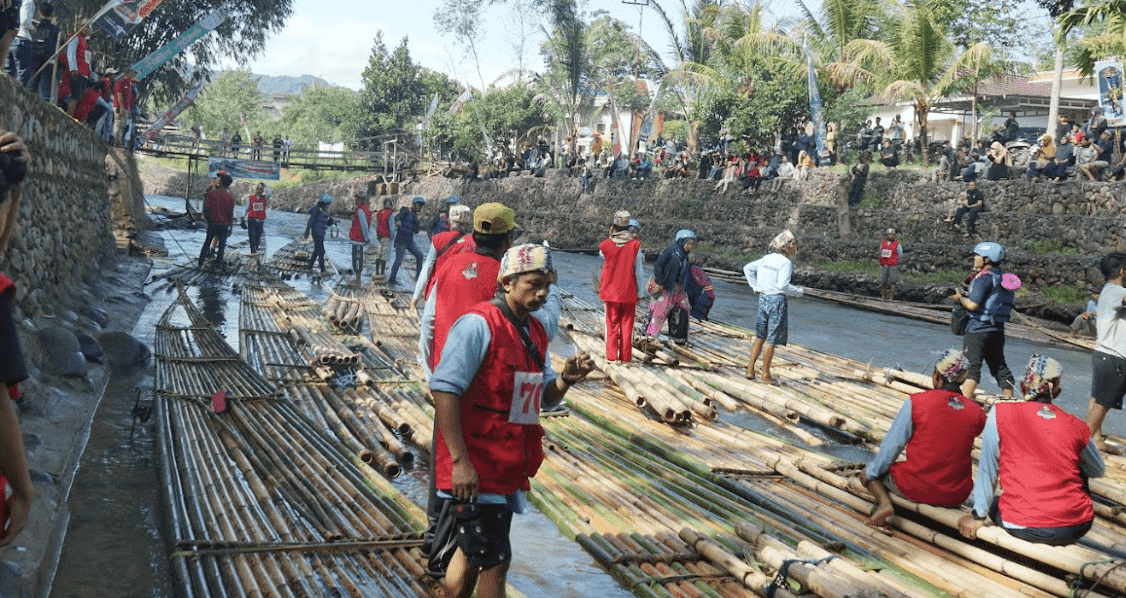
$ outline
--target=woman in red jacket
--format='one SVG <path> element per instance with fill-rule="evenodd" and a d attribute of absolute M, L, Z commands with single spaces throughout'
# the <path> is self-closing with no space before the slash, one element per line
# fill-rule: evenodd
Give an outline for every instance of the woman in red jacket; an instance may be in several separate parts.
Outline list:
<path fill-rule="evenodd" d="M 607 360 L 629 362 L 632 357 L 632 338 L 634 326 L 636 304 L 644 284 L 640 243 L 629 229 L 630 213 L 625 211 L 618 211 L 614 216 L 614 223 L 610 226 L 609 237 L 600 244 L 599 249 L 604 261 L 599 288 L 599 297 L 605 303 Z"/>

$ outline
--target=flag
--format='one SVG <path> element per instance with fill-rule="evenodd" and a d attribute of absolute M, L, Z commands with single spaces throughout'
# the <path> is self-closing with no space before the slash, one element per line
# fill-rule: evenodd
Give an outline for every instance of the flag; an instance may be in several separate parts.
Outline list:
<path fill-rule="evenodd" d="M 220 7 L 186 30 L 179 36 L 144 58 L 132 67 L 138 81 L 150 74 L 166 62 L 209 33 L 225 21 L 228 16 L 226 7 Z"/>
<path fill-rule="evenodd" d="M 822 155 L 827 155 L 825 144 L 827 134 L 822 105 L 812 56 L 808 46 L 808 37 L 803 44 L 807 60 L 809 96 L 811 114 L 816 142 L 816 156 L 813 156 L 815 163 L 819 162 Z"/>
<path fill-rule="evenodd" d="M 653 122 L 655 106 L 660 96 L 662 89 L 662 83 L 659 83 L 655 94 L 648 109 L 645 114 L 641 124 L 637 139 L 639 143 L 644 143 L 648 146 L 648 142 L 652 135 L 653 129 Z M 663 118 L 660 118 L 660 124 L 657 129 L 663 128 Z"/>
<path fill-rule="evenodd" d="M 472 89 L 468 89 L 460 95 L 451 105 L 449 112 L 451 114 L 457 114 L 465 104 L 473 99 Z"/>
<path fill-rule="evenodd" d="M 93 22 L 108 33 L 115 41 L 119 41 L 131 31 L 133 27 L 143 21 L 163 0 L 114 0 L 115 5 Z"/>
<path fill-rule="evenodd" d="M 152 124 L 140 139 L 140 145 L 142 146 L 147 143 L 161 130 L 187 108 L 194 104 L 194 101 L 201 89 L 202 84 L 197 84 L 182 98 L 165 113 Z"/>

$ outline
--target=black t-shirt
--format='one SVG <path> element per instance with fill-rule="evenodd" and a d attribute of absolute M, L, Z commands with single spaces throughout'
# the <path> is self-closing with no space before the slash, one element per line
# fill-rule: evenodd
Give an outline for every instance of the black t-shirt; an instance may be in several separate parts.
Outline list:
<path fill-rule="evenodd" d="M 0 298 L 0 381 L 9 386 L 17 384 L 27 379 L 28 375 L 25 361 L 14 320 L 12 316 L 10 301 L 10 294 L 2 294 Z M 0 397 L 1 401 L 8 397 Z"/>

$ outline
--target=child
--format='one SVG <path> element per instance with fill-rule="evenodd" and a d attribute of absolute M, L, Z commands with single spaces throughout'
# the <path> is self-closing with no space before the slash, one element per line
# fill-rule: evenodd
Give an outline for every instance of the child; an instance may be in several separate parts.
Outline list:
<path fill-rule="evenodd" d="M 789 258 L 796 253 L 796 240 L 790 230 L 784 230 L 770 242 L 770 253 L 744 267 L 744 273 L 753 293 L 759 296 L 756 335 L 745 378 L 755 380 L 755 365 L 761 352 L 763 359 L 763 383 L 777 384 L 770 374 L 775 345 L 786 345 L 788 340 L 788 309 L 787 295 L 802 296 L 804 288 L 790 284 L 792 264 Z"/>
<path fill-rule="evenodd" d="M 614 221 L 609 230 L 609 237 L 599 245 L 600 253 L 604 260 L 599 288 L 599 298 L 605 302 L 606 322 L 606 360 L 628 362 L 632 360 L 632 342 L 636 303 L 644 288 L 644 274 L 639 242 L 630 230 L 630 214 L 626 211 L 617 211 L 614 216 Z"/>

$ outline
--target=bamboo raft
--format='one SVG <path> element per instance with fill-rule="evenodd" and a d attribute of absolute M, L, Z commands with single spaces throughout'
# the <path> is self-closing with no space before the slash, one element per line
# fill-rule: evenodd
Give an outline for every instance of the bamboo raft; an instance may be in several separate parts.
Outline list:
<path fill-rule="evenodd" d="M 319 271 L 319 263 L 314 267 L 309 267 L 309 261 L 314 249 L 314 243 L 297 239 L 280 248 L 266 261 L 265 265 L 283 279 L 302 276 L 320 276 L 335 278 L 339 273 L 335 264 L 327 256 L 325 260 L 326 273 L 321 275 Z"/>

